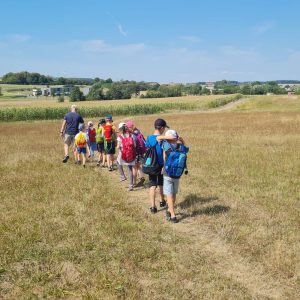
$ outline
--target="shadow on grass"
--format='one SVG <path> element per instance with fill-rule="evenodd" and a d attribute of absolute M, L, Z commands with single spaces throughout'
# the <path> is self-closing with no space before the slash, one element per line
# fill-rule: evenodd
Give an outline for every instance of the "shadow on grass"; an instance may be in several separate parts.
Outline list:
<path fill-rule="evenodd" d="M 230 207 L 229 206 L 219 205 L 213 205 L 211 206 L 210 206 L 194 210 L 189 214 L 183 213 L 179 213 L 180 219 L 181 220 L 191 217 L 195 217 L 201 215 L 213 215 L 225 213 L 229 211 Z M 186 209 L 189 208 L 195 204 L 205 204 L 220 199 L 217 197 L 200 197 L 194 194 L 189 194 L 184 200 L 184 201 L 179 204 L 178 207 L 182 209 Z"/>
<path fill-rule="evenodd" d="M 220 199 L 217 197 L 213 196 L 205 197 L 201 197 L 195 194 L 189 194 L 189 195 L 185 197 L 185 198 L 182 202 L 178 204 L 178 207 L 182 209 L 186 209 L 194 205 L 195 204 L 203 204 L 211 202 Z"/>

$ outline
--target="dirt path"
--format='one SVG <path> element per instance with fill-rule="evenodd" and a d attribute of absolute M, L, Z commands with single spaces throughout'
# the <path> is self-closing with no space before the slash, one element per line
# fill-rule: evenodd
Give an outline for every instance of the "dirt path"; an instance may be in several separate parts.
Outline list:
<path fill-rule="evenodd" d="M 249 100 L 251 98 L 243 98 L 236 101 L 233 101 L 225 105 L 215 108 L 208 110 L 207 112 L 213 113 L 214 112 L 223 112 L 231 109 L 236 107 L 241 104 Z"/>
<path fill-rule="evenodd" d="M 184 246 L 189 248 L 184 250 L 190 253 L 203 253 L 211 260 L 215 270 L 221 275 L 237 282 L 247 289 L 254 299 L 284 299 L 286 298 L 284 285 L 267 275 L 261 266 L 249 261 L 245 258 L 235 252 L 231 245 L 227 243 L 205 226 L 201 226 L 196 222 L 195 218 L 187 218 L 176 224 L 172 224 L 164 219 L 164 210 L 160 210 L 157 214 L 153 216 L 161 226 L 167 226 L 177 234 L 181 236 L 188 237 L 190 243 Z M 144 213 L 147 213 L 149 207 L 148 196 L 148 191 L 145 187 L 141 187 L 132 192 L 126 192 L 128 195 L 127 200 L 129 205 L 136 206 Z M 119 182 L 118 172 L 116 171 L 111 174 L 113 178 L 112 185 Z M 127 183 L 125 182 L 119 185 L 125 192 L 127 188 Z M 105 170 L 96 170 L 96 172 L 108 172 Z"/>
<path fill-rule="evenodd" d="M 163 112 L 164 115 L 173 115 L 177 113 L 181 115 L 198 114 L 200 114 L 215 113 L 228 111 L 236 107 L 241 104 L 246 102 L 250 100 L 252 98 L 243 98 L 236 101 L 233 101 L 229 103 L 219 107 L 206 110 L 199 110 L 187 111 L 183 111 L 177 110 L 179 111 L 174 110 L 167 112 Z"/>

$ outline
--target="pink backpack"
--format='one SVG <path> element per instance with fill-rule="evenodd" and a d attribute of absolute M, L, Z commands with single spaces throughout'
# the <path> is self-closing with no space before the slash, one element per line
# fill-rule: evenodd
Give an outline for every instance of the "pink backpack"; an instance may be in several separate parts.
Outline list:
<path fill-rule="evenodd" d="M 135 147 L 134 140 L 131 134 L 127 137 L 123 137 L 121 134 L 120 137 L 120 138 L 122 142 L 122 147 L 121 156 L 122 160 L 128 163 L 129 163 L 135 160 L 136 158 L 136 151 Z"/>
<path fill-rule="evenodd" d="M 147 151 L 145 139 L 143 135 L 140 131 L 141 130 L 137 130 L 137 133 L 134 133 L 136 137 L 137 140 L 136 145 L 136 153 L 139 155 L 143 156 L 146 152 Z"/>

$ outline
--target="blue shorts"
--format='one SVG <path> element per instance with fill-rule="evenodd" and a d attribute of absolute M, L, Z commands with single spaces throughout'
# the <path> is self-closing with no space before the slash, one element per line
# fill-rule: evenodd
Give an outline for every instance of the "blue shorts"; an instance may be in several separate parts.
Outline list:
<path fill-rule="evenodd" d="M 97 143 L 95 142 L 90 142 L 90 146 L 89 144 L 91 150 L 93 151 L 97 151 Z"/>
<path fill-rule="evenodd" d="M 81 148 L 77 147 L 77 153 L 81 154 L 80 153 L 86 154 L 87 149 L 85 148 Z"/>

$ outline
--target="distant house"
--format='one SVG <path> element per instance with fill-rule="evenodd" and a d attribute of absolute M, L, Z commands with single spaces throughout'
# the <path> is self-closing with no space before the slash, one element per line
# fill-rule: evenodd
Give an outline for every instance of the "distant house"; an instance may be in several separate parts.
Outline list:
<path fill-rule="evenodd" d="M 69 95 L 72 90 L 72 87 L 51 87 L 47 88 L 44 88 L 40 89 L 42 97 L 43 96 L 56 96 L 65 95 Z M 33 91 L 33 96 L 34 94 L 34 89 Z"/>
<path fill-rule="evenodd" d="M 288 91 L 288 96 L 292 96 L 295 95 L 295 92 L 291 91 Z"/>

